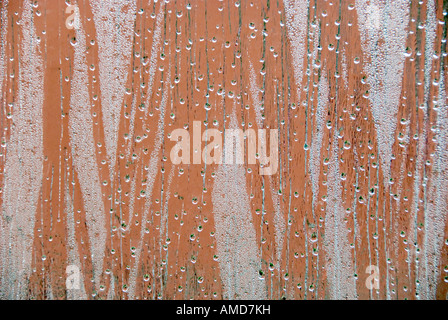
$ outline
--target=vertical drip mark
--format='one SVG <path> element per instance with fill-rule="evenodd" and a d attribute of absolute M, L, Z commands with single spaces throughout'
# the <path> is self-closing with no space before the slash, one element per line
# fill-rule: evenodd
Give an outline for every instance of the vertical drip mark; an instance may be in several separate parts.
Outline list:
<path fill-rule="evenodd" d="M 368 75 L 367 81 L 370 86 L 369 97 L 372 103 L 372 113 L 375 120 L 380 158 L 385 179 L 390 179 L 391 175 L 390 169 L 391 155 L 397 121 L 397 115 L 401 91 L 405 57 L 403 53 L 405 49 L 406 37 L 406 30 L 409 19 L 409 0 L 389 0 L 384 3 L 380 1 L 356 0 L 360 33 L 362 41 L 362 48 L 365 56 L 364 67 L 365 71 Z"/>
<path fill-rule="evenodd" d="M 404 54 L 409 20 L 409 1 L 403 0 L 390 0 L 382 1 L 356 0 L 359 27 L 361 38 L 361 45 L 364 55 L 363 67 L 368 76 L 367 81 L 371 89 L 363 95 L 369 97 L 372 105 L 372 112 L 377 138 L 379 155 L 385 188 L 390 188 L 389 184 L 384 182 L 392 180 L 391 172 L 392 150 L 394 144 L 397 125 L 397 117 L 402 86 L 405 56 Z M 388 237 L 396 241 L 398 236 L 394 233 L 393 210 L 389 210 L 390 224 L 389 229 L 390 237 L 384 236 L 384 249 L 386 258 L 389 262 Z M 386 296 L 390 299 L 389 274 L 389 268 L 386 268 Z M 385 215 L 386 201 L 383 201 L 383 211 Z"/>
<path fill-rule="evenodd" d="M 425 61 L 424 65 L 425 69 L 424 80 L 425 78 L 424 97 L 424 103 L 427 104 L 428 102 L 430 90 L 431 80 L 431 76 L 433 56 L 435 53 L 434 45 L 437 32 L 436 33 L 437 24 L 435 8 L 434 0 L 429 0 L 427 4 L 427 13 L 425 31 Z"/>
<path fill-rule="evenodd" d="M 276 264 L 276 268 L 279 269 L 280 268 L 281 258 L 283 247 L 284 237 L 286 233 L 286 223 L 283 214 L 281 210 L 281 205 L 279 200 L 279 196 L 272 192 L 271 193 L 271 198 L 274 208 L 274 221 L 275 231 L 276 251 L 277 259 Z M 256 121 L 258 129 L 264 128 L 263 122 L 262 111 L 262 103 L 259 98 L 259 93 L 260 91 L 256 81 L 256 75 L 252 64 L 249 59 L 250 86 L 250 90 L 251 96 L 254 106 Z M 273 176 L 269 174 L 269 182 L 272 190 L 274 185 Z M 267 145 L 262 145 L 261 148 L 267 149 Z M 261 141 L 258 142 L 262 143 Z M 264 213 L 264 206 L 263 211 Z"/>
<path fill-rule="evenodd" d="M 23 299 L 27 297 L 27 279 L 31 271 L 32 249 L 34 234 L 35 217 L 38 199 L 40 192 L 43 174 L 43 128 L 42 111 L 44 98 L 43 93 L 43 85 L 44 81 L 43 64 L 33 19 L 33 10 L 30 2 L 26 0 L 23 4 L 22 18 L 20 23 L 22 32 L 22 40 L 19 46 L 19 54 L 21 58 L 19 62 L 19 82 L 16 112 L 14 112 L 10 139 L 6 153 L 5 178 L 1 227 L 2 244 L 1 249 L 1 287 L 0 298 Z M 1 10 L 4 14 L 5 7 Z"/>
<path fill-rule="evenodd" d="M 345 215 L 341 201 L 342 195 L 342 189 L 340 179 L 338 151 L 338 135 L 336 129 L 333 136 L 332 151 L 329 168 L 328 187 L 328 203 L 327 212 L 325 218 L 325 241 L 327 260 L 327 272 L 329 284 L 330 299 L 356 299 L 356 287 L 353 279 L 354 275 L 351 251 L 348 241 L 348 231 L 345 227 L 344 217 Z"/>
<path fill-rule="evenodd" d="M 73 204 L 72 198 L 70 195 L 68 185 L 65 189 L 65 203 L 66 207 L 65 212 L 67 219 L 67 245 L 68 265 L 73 265 L 77 266 L 81 269 L 81 261 L 79 255 L 78 247 L 76 238 L 75 223 Z M 84 282 L 84 278 L 80 272 L 80 290 L 68 290 L 67 299 L 72 300 L 86 300 L 87 296 L 85 290 Z"/>
<path fill-rule="evenodd" d="M 1 23 L 0 36 L 1 41 L 0 46 L 0 89 L 2 93 L 2 96 L 6 91 L 7 90 L 3 90 L 3 83 L 5 75 L 6 57 L 5 53 L 6 51 L 7 40 L 6 39 L 8 31 L 8 7 L 9 1 L 7 0 L 2 3 L 0 14 Z"/>
<path fill-rule="evenodd" d="M 319 184 L 321 161 L 321 151 L 324 132 L 325 127 L 324 126 L 327 115 L 327 105 L 329 94 L 328 82 L 326 76 L 326 72 L 324 68 L 323 75 L 319 81 L 317 109 L 315 114 L 316 122 L 316 126 L 315 133 L 313 136 L 310 151 L 310 168 L 312 185 L 313 199 L 313 210 L 317 198 L 319 193 Z"/>
<path fill-rule="evenodd" d="M 135 1 L 115 0 L 117 1 L 91 1 L 92 12 L 96 30 L 98 45 L 99 67 L 103 122 L 105 137 L 106 150 L 109 158 L 111 180 L 113 179 L 115 167 L 118 135 L 122 107 L 130 62 L 130 57 L 132 53 L 132 37 L 136 16 L 136 5 Z"/>
<path fill-rule="evenodd" d="M 6 39 L 8 31 L 8 5 L 9 1 L 5 0 L 2 5 L 0 15 L 1 22 L 0 33 L 1 40 L 0 47 L 0 93 L 1 91 L 0 99 L 4 100 L 3 94 L 7 92 L 3 88 L 3 82 L 5 77 L 6 55 L 5 56 L 6 48 Z M 0 220 L 0 261 L 2 262 L 7 261 L 8 250 L 6 250 L 7 242 L 10 240 L 6 237 L 6 233 L 3 215 Z M 0 276 L 2 288 L 6 285 L 3 283 L 4 275 L 4 266 L 0 264 Z M 4 298 L 4 297 L 0 290 L 0 298 Z M 2 116 L 2 127 L 5 125 Z M 2 137 L 2 144 L 4 140 Z M 2 161 L 4 166 L 4 159 L 3 161 Z"/>
<path fill-rule="evenodd" d="M 295 0 L 285 0 L 283 1 L 286 20 L 286 33 L 289 40 L 292 62 L 293 73 L 296 87 L 296 97 L 297 105 L 300 106 L 300 97 L 302 89 L 303 72 L 304 68 L 303 64 L 306 49 L 308 44 L 307 38 L 308 40 L 307 34 L 309 31 L 309 24 L 308 20 L 309 16 L 309 1 Z M 306 256 L 305 289 L 307 285 L 308 269 L 308 256 Z M 305 290 L 305 300 L 309 291 Z M 305 155 L 305 169 L 306 167 L 306 153 Z M 305 222 L 303 230 L 306 230 Z M 308 255 L 307 247 L 306 249 L 306 255 Z"/>
<path fill-rule="evenodd" d="M 416 153 L 417 151 L 416 164 L 414 178 L 414 189 L 413 196 L 414 200 L 413 207 L 414 219 L 409 224 L 410 228 L 410 232 L 414 238 L 414 243 L 418 244 L 417 232 L 418 228 L 418 224 L 417 219 L 419 210 L 424 208 L 426 221 L 426 209 L 423 205 L 419 205 L 420 201 L 420 191 L 422 186 L 427 184 L 422 181 L 426 179 L 425 173 L 426 171 L 424 165 L 427 148 L 428 136 L 427 128 L 429 116 L 429 101 L 431 78 L 433 56 L 435 52 L 434 43 L 435 45 L 436 25 L 437 23 L 435 13 L 434 1 L 429 1 L 427 5 L 425 33 L 424 66 L 424 80 L 423 103 L 418 107 L 417 112 L 423 114 L 423 119 L 420 132 L 414 137 L 418 139 Z M 420 295 L 421 286 L 416 287 L 416 294 L 417 298 L 423 296 L 429 299 L 429 287 L 426 283 L 423 287 L 422 295 Z M 423 260 L 422 272 L 427 272 L 427 259 Z M 416 278 L 420 279 L 419 265 L 416 265 Z M 416 250 L 411 250 L 411 257 L 415 258 Z M 425 244 L 427 239 L 426 228 L 426 222 L 424 240 Z M 440 121 L 439 117 L 443 112 L 437 115 L 437 121 Z M 428 274 L 424 274 L 423 276 L 427 279 Z M 421 248 L 425 252 L 425 247 Z M 441 84 L 440 82 L 440 88 L 443 88 Z"/>
<path fill-rule="evenodd" d="M 170 170 L 168 178 L 165 197 L 165 204 L 161 214 L 160 231 L 160 239 L 166 239 L 168 236 L 168 204 L 170 197 L 171 194 L 170 189 L 172 181 L 174 174 L 174 165 Z M 163 187 L 162 192 L 164 192 L 165 193 Z"/>
<path fill-rule="evenodd" d="M 5 289 L 4 294 L 10 298 L 24 298 L 26 278 L 29 272 L 31 260 L 31 249 L 34 233 L 34 220 L 42 175 L 42 107 L 43 103 L 42 86 L 43 81 L 42 62 L 36 40 L 31 7 L 25 2 L 23 8 L 22 22 L 23 38 L 19 48 L 19 54 L 23 57 L 19 63 L 19 75 L 18 110 L 14 117 L 6 160 L 5 180 L 3 204 L 2 231 L 2 255 L 5 259 L 2 266 L 2 282 Z M 13 235 L 18 231 L 18 237 Z M 2 13 L 7 9 L 3 8 Z"/>
<path fill-rule="evenodd" d="M 242 165 L 231 165 L 221 164 L 217 170 L 212 195 L 214 217 L 216 232 L 217 248 L 222 282 L 224 287 L 224 298 L 229 299 L 266 299 L 266 290 L 264 280 L 259 279 L 259 271 L 261 267 L 260 257 L 257 247 L 256 234 L 251 215 L 244 168 Z M 230 127 L 237 129 L 236 116 L 233 112 Z M 223 158 L 228 150 L 224 149 Z"/>
<path fill-rule="evenodd" d="M 297 99 L 300 99 L 301 85 L 303 74 L 303 62 L 305 51 L 305 46 L 303 45 L 305 41 L 308 23 L 307 19 L 308 15 L 308 8 L 309 4 L 308 1 L 296 0 L 284 0 L 284 4 L 286 16 L 286 23 L 288 34 L 291 44 L 294 77 L 297 87 Z"/>
<path fill-rule="evenodd" d="M 148 106 L 151 100 L 152 92 L 158 58 L 157 57 L 159 50 L 161 39 L 161 35 L 163 24 L 164 13 L 161 7 L 157 16 L 155 24 L 155 29 L 153 37 L 153 42 L 151 52 L 151 56 L 148 62 L 143 62 L 143 66 L 149 63 L 149 73 L 147 97 L 145 112 L 145 116 L 147 115 L 147 111 L 149 110 Z M 130 198 L 129 209 L 130 217 L 129 224 L 130 226 L 134 215 L 131 213 L 134 211 L 135 197 L 135 191 L 137 179 L 132 179 L 131 184 Z M 130 133 L 130 141 L 133 142 L 134 132 L 135 118 L 136 114 L 135 108 L 133 108 L 129 131 Z M 132 144 L 129 144 L 126 153 L 128 158 L 131 153 L 131 148 Z M 139 171 L 139 164 L 136 165 L 135 173 Z M 164 116 L 161 112 L 160 116 Z M 159 121 L 160 124 L 161 117 Z"/>
<path fill-rule="evenodd" d="M 133 299 L 135 295 L 137 276 L 139 269 L 139 263 L 142 251 L 147 219 L 152 201 L 152 194 L 156 177 L 157 175 L 160 152 L 164 137 L 164 130 L 165 114 L 168 97 L 170 92 L 171 74 L 171 64 L 168 67 L 168 73 L 166 79 L 163 84 L 163 91 L 162 100 L 160 106 L 160 114 L 158 122 L 158 126 L 154 144 L 154 148 L 151 155 L 147 169 L 147 184 L 145 192 L 146 199 L 142 217 L 140 241 L 138 246 L 135 252 L 134 265 L 129 276 L 129 288 L 128 295 L 129 299 Z"/>
<path fill-rule="evenodd" d="M 88 89 L 88 71 L 85 54 L 86 50 L 86 38 L 82 27 L 76 31 L 76 36 L 77 42 L 75 46 L 73 73 L 71 89 L 69 120 L 69 135 L 71 140 L 73 161 L 75 169 L 78 175 L 78 179 L 80 184 L 87 224 L 94 274 L 94 281 L 98 287 L 102 271 L 106 245 L 106 235 L 105 212 L 103 200 L 99 173 L 99 169 L 96 156 L 94 139 L 93 124 L 90 107 L 91 106 Z"/>
<path fill-rule="evenodd" d="M 433 107 L 437 112 L 436 138 L 437 142 L 431 168 L 432 179 L 429 180 L 427 188 L 428 197 L 424 213 L 424 244 L 422 249 L 423 259 L 421 289 L 421 294 L 423 299 L 435 299 L 437 287 L 439 283 L 439 265 L 441 250 L 443 242 L 446 218 L 448 214 L 448 209 L 446 195 L 446 190 L 448 190 L 448 153 L 446 147 L 448 143 L 448 110 L 446 106 L 445 78 L 443 58 L 441 61 L 439 89 L 439 95 L 437 105 Z"/>
<path fill-rule="evenodd" d="M 148 62 L 144 60 L 142 63 L 145 67 L 149 62 L 148 72 L 148 82 L 147 87 L 148 89 L 146 95 L 147 98 L 145 102 L 145 117 L 147 116 L 152 95 L 153 86 L 155 77 L 158 58 L 159 49 L 161 46 L 161 34 L 163 26 L 164 13 L 163 6 L 161 6 L 158 13 L 156 18 L 155 27 L 153 35 L 153 39 L 151 51 L 151 55 Z M 135 116 L 135 108 L 134 108 L 131 119 L 129 133 L 130 131 L 130 141 L 133 141 L 134 134 Z M 129 157 L 131 143 L 127 149 L 127 154 Z"/>
<path fill-rule="evenodd" d="M 255 72 L 251 61 L 249 59 L 249 63 L 250 85 L 250 91 L 255 113 L 256 122 L 259 129 L 263 128 L 262 111 L 262 104 L 259 98 L 259 94 L 260 90 L 257 84 L 256 77 L 257 77 Z"/>

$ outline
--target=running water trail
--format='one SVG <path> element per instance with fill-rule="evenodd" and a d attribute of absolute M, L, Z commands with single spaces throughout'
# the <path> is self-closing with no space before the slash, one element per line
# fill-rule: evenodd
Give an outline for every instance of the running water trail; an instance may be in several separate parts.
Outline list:
<path fill-rule="evenodd" d="M 159 50 L 161 43 L 161 34 L 163 26 L 163 22 L 164 14 L 163 6 L 161 6 L 157 15 L 155 24 L 155 28 L 151 52 L 151 56 L 149 60 L 149 69 L 148 90 L 146 94 L 147 98 L 145 105 L 149 106 L 151 101 L 153 86 L 154 81 L 156 72 L 156 68 L 158 60 L 157 55 L 158 57 Z M 135 191 L 137 179 L 132 179 L 131 184 L 129 211 L 130 213 L 134 212 L 135 198 Z M 129 132 L 130 132 L 130 141 L 133 142 L 134 141 L 135 121 L 136 113 L 135 106 L 133 106 Z M 132 143 L 130 143 L 127 148 L 126 155 L 128 159 L 131 154 L 131 149 Z M 134 215 L 130 214 L 129 224 L 131 226 Z M 145 108 L 145 119 L 146 119 L 149 108 Z M 138 172 L 140 165 L 137 163 L 136 172 Z M 164 120 L 160 118 L 159 123 Z M 161 112 L 160 116 L 163 116 L 163 113 Z M 142 64 L 146 64 L 145 62 Z"/>
<path fill-rule="evenodd" d="M 6 57 L 5 55 L 7 43 L 7 39 L 6 39 L 8 32 L 8 7 L 9 1 L 5 0 L 2 4 L 0 14 L 1 23 L 0 36 L 1 41 L 0 46 L 0 89 L 2 93 L 2 99 L 5 92 L 3 89 L 3 83 L 5 76 Z"/>
<path fill-rule="evenodd" d="M 325 127 L 325 122 L 328 113 L 327 108 L 328 110 L 327 104 L 329 95 L 328 82 L 326 76 L 326 71 L 324 67 L 318 87 L 319 92 L 316 113 L 315 118 L 316 116 L 316 126 L 314 134 L 312 136 L 312 140 L 310 150 L 310 168 L 312 185 L 313 199 L 313 208 L 315 204 L 319 193 L 319 188 L 320 172 L 322 157 L 321 152 L 324 133 Z"/>
<path fill-rule="evenodd" d="M 301 0 L 283 0 L 284 4 L 286 17 L 287 34 L 290 41 L 293 66 L 293 72 L 297 89 L 297 98 L 299 98 L 301 94 L 303 73 L 304 69 L 303 62 L 306 49 L 306 37 L 308 21 L 308 8 L 309 2 Z"/>
<path fill-rule="evenodd" d="M 430 168 L 432 177 L 428 183 L 426 207 L 424 213 L 424 241 L 422 249 L 422 276 L 420 276 L 421 288 L 419 291 L 422 299 L 436 299 L 437 285 L 440 285 L 440 274 L 439 269 L 445 229 L 445 225 L 448 214 L 448 206 L 446 194 L 446 190 L 448 190 L 448 152 L 446 147 L 448 144 L 448 109 L 446 105 L 445 74 L 441 71 L 439 85 L 439 95 L 437 105 L 438 110 L 436 123 L 437 131 L 436 136 L 437 142 L 434 156 L 431 160 L 432 164 Z"/>
<path fill-rule="evenodd" d="M 85 33 L 82 27 L 76 31 L 76 43 L 74 51 L 74 59 L 73 74 L 71 82 L 70 112 L 69 115 L 69 135 L 71 140 L 73 161 L 74 166 L 77 173 L 83 200 L 92 259 L 95 284 L 98 286 L 102 272 L 105 253 L 107 232 L 106 228 L 105 213 L 100 179 L 95 146 L 93 122 L 90 107 L 91 105 L 89 93 L 88 69 L 86 61 L 86 38 Z"/>
<path fill-rule="evenodd" d="M 11 129 L 11 134 L 6 153 L 6 157 L 1 228 L 1 284 L 0 299 L 26 299 L 28 292 L 28 278 L 31 272 L 32 254 L 36 210 L 41 188 L 43 173 L 43 121 L 42 114 L 44 97 L 43 88 L 44 81 L 43 62 L 40 46 L 37 37 L 33 19 L 33 10 L 29 1 L 25 0 L 22 7 L 22 15 L 20 20 L 21 34 L 21 41 L 19 45 L 20 58 L 18 76 L 18 91 Z"/>
<path fill-rule="evenodd" d="M 73 202 L 68 186 L 65 189 L 65 212 L 67 219 L 67 251 L 68 261 L 67 265 L 74 265 L 81 269 L 81 264 L 76 237 L 75 225 L 74 210 Z M 87 298 L 84 283 L 84 277 L 80 271 L 79 289 L 67 290 L 67 300 L 86 300 Z"/>
<path fill-rule="evenodd" d="M 9 1 L 5 0 L 2 5 L 0 14 L 0 18 L 2 22 L 0 32 L 1 43 L 0 44 L 0 89 L 1 95 L 0 97 L 3 101 L 5 92 L 7 91 L 3 89 L 3 84 L 6 73 L 5 71 L 6 61 L 6 54 L 5 56 L 6 48 L 6 39 L 8 31 L 8 7 Z M 8 250 L 2 248 L 6 248 L 8 240 L 5 235 L 6 233 L 4 221 L 3 222 L 3 215 L 0 221 L 0 276 L 2 286 L 3 284 L 3 266 L 2 261 L 6 261 L 8 253 Z M 0 298 L 4 297 L 3 296 L 0 289 Z"/>
<path fill-rule="evenodd" d="M 155 180 L 157 176 L 160 153 L 164 137 L 164 133 L 165 113 L 169 95 L 170 93 L 171 75 L 170 71 L 171 66 L 168 66 L 168 71 L 166 79 L 164 80 L 162 100 L 160 104 L 160 112 L 155 140 L 153 148 L 147 169 L 147 184 L 145 192 L 146 199 L 142 217 L 140 240 L 135 252 L 134 264 L 129 275 L 129 288 L 128 295 L 129 299 L 133 299 L 135 295 L 137 277 L 139 269 L 139 265 L 144 241 L 145 232 L 147 221 L 147 217 L 149 213 L 152 201 L 152 196 Z"/>
<path fill-rule="evenodd" d="M 280 201 L 281 197 L 276 193 L 273 187 L 274 185 L 274 180 L 272 175 L 268 176 L 270 186 L 272 190 L 271 194 L 271 198 L 274 208 L 274 220 L 275 232 L 276 254 L 277 256 L 276 267 L 278 271 L 280 269 L 281 259 L 285 235 L 286 233 L 286 223 L 285 218 L 281 209 L 281 205 Z M 251 96 L 254 106 L 256 121 L 258 129 L 264 129 L 262 118 L 262 104 L 259 98 L 259 94 L 260 92 L 258 84 L 257 86 L 256 75 L 253 66 L 249 59 L 250 86 L 250 90 Z M 259 148 L 267 149 L 266 141 L 258 140 Z"/>
<path fill-rule="evenodd" d="M 358 26 L 361 38 L 361 45 L 363 52 L 363 68 L 367 75 L 367 82 L 370 87 L 367 94 L 371 102 L 377 141 L 380 165 L 383 175 L 384 187 L 391 191 L 388 183 L 392 178 L 391 171 L 392 149 L 396 140 L 397 120 L 402 86 L 407 35 L 407 29 L 409 22 L 409 0 L 390 0 L 382 1 L 356 0 L 356 5 L 358 16 Z M 393 242 L 398 241 L 398 236 L 396 232 L 398 227 L 398 221 L 392 217 L 393 210 L 389 210 L 389 234 L 384 237 L 385 246 L 384 247 L 386 259 L 397 258 L 397 246 L 387 246 L 388 239 Z M 391 297 L 389 268 L 386 268 L 386 295 L 388 299 Z M 383 211 L 385 211 L 385 202 L 383 202 Z"/>
<path fill-rule="evenodd" d="M 348 233 L 344 220 L 345 212 L 342 201 L 342 190 L 339 167 L 338 146 L 338 135 L 336 129 L 333 136 L 332 151 L 330 159 L 328 179 L 328 187 L 327 191 L 328 195 L 328 201 L 327 211 L 325 217 L 325 242 L 327 262 L 326 261 L 327 274 L 329 285 L 329 298 L 333 300 L 338 299 L 356 299 L 356 288 L 354 278 L 353 260 L 349 244 Z"/>
<path fill-rule="evenodd" d="M 266 289 L 264 280 L 259 279 L 259 270 L 261 270 L 261 262 L 257 245 L 255 228 L 253 224 L 247 188 L 247 184 L 243 165 L 231 164 L 221 164 L 217 170 L 212 195 L 213 210 L 216 232 L 217 248 L 221 277 L 224 288 L 224 299 L 266 299 Z M 233 130 L 238 128 L 235 112 L 233 113 L 230 126 Z M 224 149 L 223 158 L 228 151 Z"/>
<path fill-rule="evenodd" d="M 98 45 L 99 69 L 102 106 L 103 122 L 106 149 L 109 160 L 111 182 L 113 181 L 116 161 L 118 134 L 125 93 L 125 86 L 127 81 L 129 68 L 131 62 L 133 33 L 136 16 L 136 2 L 127 0 L 101 1 L 90 1 L 96 30 Z"/>
<path fill-rule="evenodd" d="M 431 80 L 432 64 L 435 51 L 434 45 L 435 45 L 436 32 L 437 23 L 435 13 L 435 6 L 434 1 L 428 1 L 427 6 L 427 11 L 425 31 L 425 47 L 424 56 L 425 60 L 424 65 L 424 79 L 423 104 L 419 108 L 418 114 L 423 115 L 422 125 L 417 124 L 418 132 L 419 132 L 417 136 L 418 139 L 416 151 L 416 161 L 413 188 L 413 204 L 412 211 L 414 218 L 409 220 L 409 236 L 412 237 L 414 243 L 418 243 L 417 230 L 417 219 L 419 208 L 420 191 L 423 183 L 422 178 L 425 175 L 424 168 L 425 157 L 427 152 L 428 134 L 427 130 L 428 116 L 428 108 Z M 422 296 L 428 297 L 428 286 L 425 284 L 423 288 Z M 410 251 L 410 256 L 415 259 L 416 251 L 415 249 Z M 425 272 L 427 259 L 424 259 L 423 272 Z M 416 270 L 417 276 L 419 273 L 419 269 L 417 266 Z M 443 115 L 443 112 L 437 115 L 439 117 Z"/>
<path fill-rule="evenodd" d="M 409 0 L 389 0 L 385 1 L 373 0 L 356 0 L 356 6 L 358 14 L 359 27 L 364 55 L 363 67 L 368 76 L 366 82 L 370 85 L 369 98 L 372 104 L 372 113 L 375 120 L 375 127 L 377 134 L 379 153 L 385 180 L 389 180 L 391 176 L 390 167 L 392 156 L 392 149 L 395 139 L 395 132 L 397 124 L 397 116 L 401 92 L 405 57 L 404 53 L 406 48 L 407 30 L 409 19 Z"/>
<path fill-rule="evenodd" d="M 145 118 L 147 117 L 149 108 L 148 107 L 151 101 L 153 90 L 154 81 L 156 73 L 156 69 L 158 60 L 159 49 L 161 48 L 161 36 L 164 25 L 163 22 L 164 17 L 163 2 L 159 9 L 159 11 L 156 17 L 155 28 L 152 41 L 151 54 L 149 60 L 146 62 L 142 56 L 142 65 L 146 67 L 149 63 L 148 70 L 148 83 L 146 87 L 148 88 L 146 94 L 147 98 L 145 102 Z M 132 107 L 132 115 L 130 121 L 129 127 L 129 131 L 130 141 L 134 141 L 135 121 L 136 113 L 136 109 L 134 104 Z M 127 159 L 131 152 L 131 148 L 132 144 L 129 144 L 126 151 Z"/>

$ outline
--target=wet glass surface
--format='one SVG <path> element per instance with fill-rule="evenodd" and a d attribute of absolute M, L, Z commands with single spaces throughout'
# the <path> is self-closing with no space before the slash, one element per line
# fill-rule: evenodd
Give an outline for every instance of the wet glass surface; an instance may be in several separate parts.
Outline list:
<path fill-rule="evenodd" d="M 43 0 L 1 0 L 0 5 L 1 24 L 0 71 L 1 104 L 0 197 L 0 299 L 446 299 L 448 291 L 448 228 L 447 224 L 448 156 L 448 120 L 446 67 L 447 3 L 441 0 L 317 0 L 251 1 Z"/>

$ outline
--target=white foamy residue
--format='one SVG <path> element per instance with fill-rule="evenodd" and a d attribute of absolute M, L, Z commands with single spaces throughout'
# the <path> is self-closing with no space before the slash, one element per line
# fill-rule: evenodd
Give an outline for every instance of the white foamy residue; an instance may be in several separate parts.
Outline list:
<path fill-rule="evenodd" d="M 431 169 L 432 180 L 431 178 L 428 184 L 427 197 L 427 202 L 424 215 L 424 244 L 422 250 L 423 259 L 422 268 L 423 275 L 420 278 L 421 288 L 419 291 L 423 299 L 436 299 L 437 286 L 440 282 L 439 264 L 442 250 L 446 219 L 448 215 L 448 206 L 446 194 L 446 190 L 448 190 L 448 153 L 447 149 L 448 141 L 448 109 L 446 103 L 445 80 L 445 75 L 442 71 L 440 74 L 438 107 L 437 118 L 437 131 L 436 135 L 437 143 L 434 156 L 431 160 L 432 164 Z"/>
<path fill-rule="evenodd" d="M 7 41 L 6 39 L 8 31 L 8 7 L 9 1 L 7 0 L 3 2 L 1 8 L 0 14 L 0 18 L 2 22 L 0 29 L 0 36 L 1 40 L 0 47 L 0 89 L 2 93 L 2 96 L 6 91 L 7 90 L 3 90 L 3 83 L 5 75 L 6 56 L 5 56 Z"/>
<path fill-rule="evenodd" d="M 419 205 L 420 193 L 422 181 L 422 176 L 424 176 L 424 162 L 427 149 L 427 134 L 428 108 L 431 80 L 431 76 L 433 57 L 435 49 L 434 48 L 436 33 L 436 29 L 437 23 L 435 13 L 435 6 L 434 1 L 429 1 L 427 4 L 427 13 L 425 31 L 425 47 L 424 78 L 424 93 L 423 104 L 419 109 L 418 113 L 423 115 L 423 120 L 422 125 L 419 129 L 420 132 L 418 136 L 416 164 L 414 178 L 414 187 L 413 198 L 414 196 L 413 211 L 414 218 L 409 223 L 410 234 L 413 238 L 413 242 L 417 243 L 417 221 L 416 219 L 418 212 L 423 206 Z M 420 296 L 429 297 L 430 295 L 428 283 L 423 285 L 423 292 Z M 423 271 L 424 273 L 427 266 L 427 259 L 424 259 Z M 415 257 L 416 251 L 415 249 L 410 251 L 411 257 Z M 425 233 L 425 243 L 427 239 Z M 443 112 L 437 115 L 441 116 Z M 419 273 L 417 267 L 417 275 Z M 426 252 L 423 248 L 424 254 Z"/>
<path fill-rule="evenodd" d="M 348 238 L 348 231 L 344 223 L 345 211 L 341 202 L 342 196 L 341 176 L 339 171 L 338 142 L 338 137 L 336 129 L 333 136 L 332 151 L 329 167 L 327 211 L 325 217 L 325 242 L 327 260 L 326 264 L 329 287 L 330 299 L 334 300 L 339 299 L 356 299 L 356 288 L 354 278 L 353 260 Z"/>
<path fill-rule="evenodd" d="M 105 213 L 98 165 L 96 157 L 92 116 L 91 115 L 91 104 L 89 94 L 88 68 L 86 62 L 86 40 L 85 33 L 82 28 L 76 30 L 76 38 L 77 42 L 74 51 L 74 58 L 73 75 L 71 81 L 71 90 L 69 120 L 69 135 L 71 140 L 73 161 L 74 166 L 77 173 L 83 198 L 83 201 L 87 224 L 94 274 L 95 283 L 98 287 L 102 272 L 106 243 L 106 234 Z"/>
<path fill-rule="evenodd" d="M 90 1 L 96 30 L 98 46 L 100 84 L 102 105 L 103 123 L 105 135 L 105 143 L 111 171 L 111 179 L 115 169 L 118 134 L 125 92 L 125 86 L 128 76 L 128 69 L 131 61 L 133 32 L 136 15 L 136 5 L 135 1 L 124 0 L 106 1 Z"/>
<path fill-rule="evenodd" d="M 327 116 L 327 105 L 329 93 L 328 82 L 325 75 L 326 73 L 325 68 L 319 82 L 319 92 L 318 96 L 317 109 L 315 115 L 316 118 L 315 123 L 315 132 L 312 137 L 313 137 L 310 150 L 310 166 L 312 186 L 313 196 L 313 206 L 316 200 L 319 193 L 319 181 L 320 177 L 321 157 L 321 151 L 323 138 L 325 127 L 325 120 Z"/>
<path fill-rule="evenodd" d="M 308 1 L 298 0 L 283 0 L 284 3 L 286 18 L 287 33 L 291 44 L 292 58 L 293 67 L 295 82 L 297 86 L 297 99 L 299 99 L 301 90 L 301 84 L 303 76 L 303 69 L 304 71 L 303 63 L 306 47 L 306 39 L 308 20 Z"/>
<path fill-rule="evenodd" d="M 2 5 L 0 14 L 2 23 L 0 27 L 0 35 L 1 39 L 0 48 L 0 89 L 2 93 L 0 98 L 3 99 L 3 95 L 7 91 L 3 89 L 3 83 L 5 75 L 6 55 L 5 57 L 6 47 L 6 38 L 8 30 L 8 0 L 5 0 Z M 5 226 L 5 222 L 2 217 L 0 220 L 0 261 L 6 261 L 8 252 L 6 249 L 8 239 L 6 238 L 5 233 L 6 235 Z M 0 268 L 1 273 L 0 274 L 1 286 L 4 287 L 3 280 L 3 265 L 1 265 Z M 0 290 L 0 298 L 4 297 L 1 288 Z"/>
<path fill-rule="evenodd" d="M 246 184 L 245 171 L 242 165 L 231 165 L 221 164 L 217 170 L 212 195 L 213 211 L 216 231 L 217 249 L 222 282 L 224 287 L 224 298 L 229 299 L 266 299 L 266 290 L 264 280 L 260 280 L 258 276 L 261 265 L 256 238 L 256 234 L 252 219 Z M 235 114 L 232 114 L 231 127 L 237 129 Z M 222 157 L 225 157 L 225 149 Z"/>
<path fill-rule="evenodd" d="M 405 56 L 404 56 L 409 18 L 409 0 L 389 0 L 385 1 L 375 0 L 356 0 L 356 4 L 363 51 L 365 59 L 363 63 L 364 69 L 368 76 L 367 81 L 370 86 L 369 97 L 372 103 L 372 112 L 375 120 L 380 158 L 385 179 L 390 179 L 390 167 L 392 147 L 394 142 L 398 108 L 401 91 Z"/>
<path fill-rule="evenodd" d="M 33 20 L 33 10 L 29 1 L 25 0 L 22 5 L 23 10 L 20 22 L 21 32 L 19 71 L 17 102 L 13 114 L 13 123 L 11 127 L 11 134 L 6 154 L 5 175 L 1 224 L 1 282 L 0 299 L 23 299 L 27 297 L 28 278 L 31 271 L 33 241 L 36 209 L 41 188 L 43 173 L 43 127 L 42 113 L 44 97 L 43 90 L 44 79 L 43 62 Z"/>

